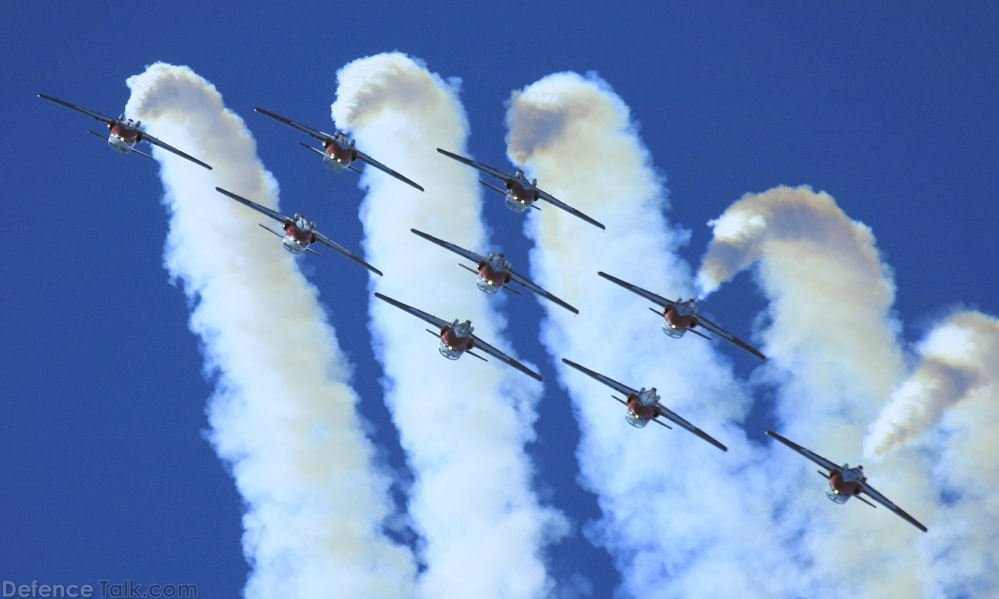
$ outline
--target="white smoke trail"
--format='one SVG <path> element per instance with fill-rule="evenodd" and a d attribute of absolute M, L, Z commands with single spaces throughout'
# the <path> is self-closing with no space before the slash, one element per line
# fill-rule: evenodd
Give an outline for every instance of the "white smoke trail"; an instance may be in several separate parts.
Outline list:
<path fill-rule="evenodd" d="M 579 316 L 548 306 L 542 338 L 555 359 L 564 356 L 632 387 L 657 386 L 666 405 L 730 447 L 727 455 L 680 429 L 669 431 L 653 426 L 638 431 L 625 424 L 623 408 L 609 397 L 610 390 L 573 369 L 560 368 L 560 380 L 569 390 L 582 433 L 577 455 L 584 484 L 596 493 L 604 516 L 595 529 L 593 540 L 608 547 L 622 572 L 624 593 L 635 597 L 787 596 L 803 586 L 782 546 L 786 525 L 773 517 L 773 493 L 784 492 L 779 481 L 770 481 L 759 449 L 750 444 L 738 425 L 746 419 L 751 401 L 709 342 L 693 336 L 674 341 L 662 335 L 647 302 L 596 276 L 599 269 L 670 297 L 691 296 L 691 270 L 674 253 L 687 234 L 671 228 L 664 218 L 665 191 L 622 100 L 599 78 L 563 73 L 551 75 L 514 94 L 508 113 L 508 154 L 513 162 L 526 165 L 543 189 L 607 225 L 605 232 L 548 205 L 529 217 L 524 231 L 537 243 L 531 254 L 533 280 L 581 309 Z M 753 318 L 751 314 L 732 314 L 718 320 L 728 325 Z"/>
<path fill-rule="evenodd" d="M 905 381 L 900 385 L 869 430 L 864 442 L 866 454 L 882 459 L 915 444 L 917 450 L 938 456 L 932 474 L 940 498 L 928 546 L 934 561 L 927 570 L 926 596 L 957 597 L 996 596 L 999 591 L 999 556 L 995 551 L 995 541 L 999 534 L 999 502 L 994 491 L 999 485 L 999 449 L 994 432 L 999 412 L 999 320 L 976 311 L 960 311 L 936 325 L 920 345 L 921 360 Z"/>
<path fill-rule="evenodd" d="M 699 285 L 707 294 L 748 266 L 759 263 L 758 280 L 770 299 L 773 322 L 768 335 L 768 353 L 785 368 L 827 395 L 834 394 L 834 401 L 824 402 L 820 398 L 802 397 L 782 409 L 799 411 L 785 418 L 823 419 L 822 408 L 844 415 L 850 424 L 868 424 L 880 403 L 888 394 L 903 373 L 903 362 L 890 312 L 895 290 L 889 267 L 881 262 L 869 227 L 849 219 L 829 195 L 804 188 L 777 187 L 764 193 L 744 197 L 728 208 L 722 216 L 711 222 L 715 233 L 697 277 Z"/>
<path fill-rule="evenodd" d="M 945 411 L 962 400 L 982 394 L 982 387 L 995 386 L 999 370 L 999 321 L 979 312 L 964 311 L 952 315 L 934 328 L 920 346 L 921 361 L 917 367 L 895 392 L 890 402 L 883 408 L 879 417 L 870 427 L 864 443 L 865 455 L 872 457 L 882 457 L 899 447 L 906 445 L 939 421 Z"/>
<path fill-rule="evenodd" d="M 371 327 L 386 374 L 386 397 L 416 478 L 409 511 L 422 538 L 426 570 L 419 586 L 421 597 L 538 597 L 551 587 L 542 556 L 543 548 L 562 524 L 558 514 L 540 506 L 531 488 L 532 469 L 523 446 L 533 438 L 534 407 L 542 388 L 526 376 L 495 361 L 484 363 L 468 356 L 453 364 L 437 354 L 437 342 L 423 330 L 427 326 L 392 306 L 373 299 Z M 475 171 L 435 152 L 435 146 L 463 153 L 469 128 L 457 95 L 457 81 L 446 82 L 403 54 L 390 53 L 357 60 L 339 71 L 337 97 L 331 111 L 338 127 L 352 131 L 360 149 L 426 187 L 424 194 L 368 168 L 361 183 L 368 191 L 361 209 L 368 255 L 386 274 L 375 282 L 380 292 L 448 320 L 470 318 L 479 336 L 502 349 L 510 349 L 502 337 L 505 321 L 488 298 L 474 287 L 474 279 L 456 266 L 457 257 L 409 233 L 411 226 L 478 252 L 488 247 Z"/>
<path fill-rule="evenodd" d="M 697 279 L 708 292 L 743 269 L 757 263 L 757 279 L 770 301 L 771 326 L 765 333 L 775 382 L 781 386 L 777 406 L 781 429 L 792 439 L 836 462 L 859 456 L 863 431 L 903 375 L 903 363 L 890 310 L 895 291 L 889 268 L 881 262 L 870 229 L 849 219 L 830 196 L 806 189 L 781 187 L 741 198 L 714 222 L 714 236 Z M 854 502 L 837 510 L 818 495 L 818 482 L 803 458 L 779 445 L 772 449 L 773 458 L 797 478 L 798 493 L 790 493 L 790 502 L 783 508 L 807 515 L 800 527 L 800 550 L 822 594 L 835 595 L 848 589 L 863 596 L 900 597 L 924 596 L 929 558 L 926 538 L 884 510 L 872 511 Z M 934 530 L 933 491 L 929 474 L 931 462 L 922 454 L 902 452 L 868 472 L 870 483 Z"/>
<path fill-rule="evenodd" d="M 932 473 L 941 498 L 930 548 L 934 560 L 927 574 L 929 592 L 925 596 L 944 597 L 999 597 L 999 554 L 996 550 L 996 540 L 999 536 L 999 446 L 995 432 L 999 417 L 999 366 L 996 362 L 997 319 L 977 313 L 964 313 L 944 323 L 927 338 L 927 355 L 938 361 L 950 349 L 950 367 L 966 368 L 976 381 L 956 398 L 947 394 L 953 389 L 943 386 L 926 390 L 928 405 L 945 407 L 938 427 L 919 441 L 919 450 L 940 454 Z M 919 367 L 910 380 L 925 380 Z M 961 347 L 966 341 L 976 347 Z"/>
<path fill-rule="evenodd" d="M 244 550 L 253 570 L 244 592 L 247 597 L 398 597 L 412 594 L 415 566 L 409 550 L 388 540 L 381 526 L 391 511 L 386 477 L 373 472 L 374 449 L 364 435 L 355 408 L 357 398 L 346 383 L 351 372 L 335 340 L 334 333 L 317 300 L 318 291 L 305 280 L 289 254 L 257 227 L 260 217 L 213 191 L 216 184 L 275 208 L 277 203 L 277 184 L 255 156 L 255 144 L 241 119 L 224 107 L 221 96 L 212 85 L 186 67 L 157 63 L 127 81 L 133 92 L 125 111 L 146 123 L 150 132 L 215 166 L 211 173 L 157 149 L 170 223 L 164 262 L 171 275 L 181 280 L 192 307 L 190 327 L 201 338 L 207 373 L 218 374 L 217 389 L 208 406 L 212 442 L 221 458 L 231 465 L 238 489 L 246 503 Z"/>

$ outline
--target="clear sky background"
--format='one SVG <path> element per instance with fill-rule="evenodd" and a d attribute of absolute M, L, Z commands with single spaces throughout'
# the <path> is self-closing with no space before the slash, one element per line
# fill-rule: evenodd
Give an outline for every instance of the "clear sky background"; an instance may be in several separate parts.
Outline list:
<path fill-rule="evenodd" d="M 999 10 L 991 3 L 848 3 L 837 7 L 739 3 L 649 3 L 625 9 L 607 4 L 408 3 L 403 7 L 318 3 L 283 8 L 170 2 L 171 7 L 37 2 L 5 5 L 0 74 L 7 118 L 2 144 L 3 160 L 2 360 L 5 384 L 0 419 L 0 579 L 87 583 L 102 579 L 199 584 L 202 597 L 236 597 L 248 574 L 240 544 L 241 504 L 230 477 L 205 438 L 205 401 L 211 393 L 181 290 L 171 284 L 161 264 L 166 224 L 156 163 L 135 156 L 119 156 L 85 131 L 100 123 L 36 98 L 40 91 L 113 116 L 121 113 L 129 93 L 124 80 L 157 60 L 189 66 L 217 86 L 229 108 L 243 116 L 259 144 L 259 156 L 281 185 L 282 206 L 309 214 L 346 247 L 361 248 L 356 174 L 332 175 L 297 145 L 300 135 L 251 111 L 258 105 L 329 131 L 336 70 L 356 58 L 395 49 L 425 61 L 430 71 L 461 79 L 461 95 L 471 126 L 470 150 L 481 161 L 507 169 L 504 117 L 510 92 L 558 70 L 595 71 L 627 102 L 670 192 L 670 221 L 691 231 L 682 255 L 696 266 L 712 235 L 706 224 L 744 194 L 800 183 L 831 194 L 850 217 L 870 225 L 897 284 L 896 309 L 906 340 L 917 341 L 934 321 L 956 305 L 999 312 L 995 265 L 999 257 L 999 75 Z M 512 340 L 520 356 L 539 364 L 548 382 L 532 452 L 542 495 L 571 516 L 578 532 L 551 549 L 551 572 L 558 582 L 585 571 L 597 596 L 608 596 L 620 580 L 604 550 L 590 544 L 579 530 L 599 514 L 595 498 L 577 485 L 574 453 L 578 434 L 546 353 L 537 340 L 538 303 L 525 296 L 507 301 Z M 331 255 L 304 264 L 355 367 L 353 383 L 382 455 L 405 480 L 406 464 L 377 383 L 381 372 L 368 342 L 366 273 Z M 753 320 L 766 304 L 748 276 L 743 274 L 704 304 L 737 335 L 751 339 Z M 528 246 L 519 217 L 489 195 L 485 217 L 509 258 L 526 265 Z M 737 372 L 750 377 L 754 359 L 732 352 Z M 755 437 L 772 424 L 763 409 L 750 422 Z M 206 189 L 205 202 L 225 201 Z"/>

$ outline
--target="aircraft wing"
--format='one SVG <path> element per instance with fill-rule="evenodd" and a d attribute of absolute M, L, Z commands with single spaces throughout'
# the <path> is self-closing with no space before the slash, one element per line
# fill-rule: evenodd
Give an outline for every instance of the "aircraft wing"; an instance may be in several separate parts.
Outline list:
<path fill-rule="evenodd" d="M 539 189 L 535 188 L 541 198 L 561 209 L 570 213 L 602 229 L 606 229 L 604 225 L 576 209 L 559 200 L 550 194 Z"/>
<path fill-rule="evenodd" d="M 568 365 L 584 373 L 608 386 L 622 394 L 629 396 L 638 393 L 638 391 L 629 387 L 610 378 L 595 372 L 567 359 L 563 358 L 562 361 Z"/>
<path fill-rule="evenodd" d="M 451 323 L 391 298 L 376 292 L 374 295 L 379 298 L 441 329 L 451 326 Z"/>
<path fill-rule="evenodd" d="M 727 447 L 703 431 L 687 421 L 661 404 L 657 402 L 657 407 L 660 415 L 673 422 L 723 451 L 727 451 Z"/>
<path fill-rule="evenodd" d="M 360 257 L 334 241 L 317 231 L 313 231 L 316 237 L 319 242 L 336 251 L 357 262 L 369 270 L 379 275 L 383 274 L 382 272 L 365 261 Z"/>
<path fill-rule="evenodd" d="M 551 293 L 545 290 L 528 279 L 508 268 L 511 279 L 531 291 L 558 305 L 563 307 L 572 312 L 578 314 L 579 310 Z"/>
<path fill-rule="evenodd" d="M 482 340 L 473 333 L 471 336 L 473 340 L 472 349 L 478 349 L 509 365 L 539 381 L 543 380 L 541 375 L 528 368 L 524 365 Z"/>
<path fill-rule="evenodd" d="M 168 144 L 146 132 L 142 132 L 142 139 L 175 154 L 209 170 L 213 170 L 211 166 L 176 148 Z"/>
<path fill-rule="evenodd" d="M 38 93 L 38 97 L 45 99 L 64 106 L 73 110 L 80 112 L 105 123 L 109 124 L 115 122 L 116 119 L 102 114 L 70 103 L 44 94 Z"/>
<path fill-rule="evenodd" d="M 626 282 L 601 271 L 597 274 L 615 283 L 663 307 L 677 307 L 676 302 L 665 298 L 635 285 Z"/>
<path fill-rule="evenodd" d="M 355 149 L 355 153 L 357 158 L 372 166 L 421 191 L 425 191 L 423 187 L 397 172 L 369 156 Z"/>
<path fill-rule="evenodd" d="M 489 166 L 477 161 L 449 152 L 440 148 L 436 148 L 438 152 L 453 159 L 475 168 L 485 173 L 506 181 L 513 179 L 513 176 L 493 167 Z"/>
<path fill-rule="evenodd" d="M 701 326 L 707 329 L 716 335 L 727 340 L 762 360 L 766 360 L 766 356 L 759 351 L 706 318 L 699 314 L 697 316 L 697 323 Z"/>
<path fill-rule="evenodd" d="M 253 110 L 270 117 L 291 127 L 323 141 L 333 139 L 333 135 L 331 135 L 298 122 L 276 114 L 256 106 Z"/>
<path fill-rule="evenodd" d="M 462 248 L 455 244 L 445 241 L 411 227 L 411 232 L 421 237 L 455 253 L 465 258 L 478 264 L 486 260 L 486 257 L 480 255 L 475 252 Z"/>
<path fill-rule="evenodd" d="M 927 532 L 927 528 L 906 512 L 900 508 L 867 483 L 861 483 L 863 493 L 864 493 L 879 503 L 922 531 Z"/>
<path fill-rule="evenodd" d="M 766 430 L 766 434 L 776 439 L 824 468 L 830 473 L 841 469 L 841 467 L 829 460 L 805 448 L 770 430 Z"/>
<path fill-rule="evenodd" d="M 275 211 L 219 187 L 214 188 L 219 192 L 237 201 L 282 223 L 291 219 Z"/>

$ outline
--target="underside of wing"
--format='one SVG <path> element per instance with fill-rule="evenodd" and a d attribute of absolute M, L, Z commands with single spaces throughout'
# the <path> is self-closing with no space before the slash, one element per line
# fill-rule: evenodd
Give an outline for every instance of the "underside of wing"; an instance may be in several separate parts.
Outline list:
<path fill-rule="evenodd" d="M 692 433 L 723 451 L 727 451 L 727 447 L 697 427 L 693 425 L 681 417 L 664 406 L 661 403 L 657 405 L 660 415 Z"/>
<path fill-rule="evenodd" d="M 552 302 L 574 313 L 578 314 L 579 310 L 551 293 L 545 290 L 528 279 L 511 270 L 507 270 L 513 280 L 527 289 Z"/>
<path fill-rule="evenodd" d="M 699 325 L 707 329 L 719 337 L 723 338 L 748 352 L 762 360 L 766 360 L 766 356 L 758 350 L 739 338 L 733 335 L 715 323 L 698 314 L 697 321 Z"/>
<path fill-rule="evenodd" d="M 485 342 L 474 334 L 472 335 L 473 343 L 473 347 L 478 349 L 509 365 L 539 381 L 543 381 L 542 376 L 501 351 Z"/>
<path fill-rule="evenodd" d="M 629 387 L 606 376 L 598 373 L 568 359 L 562 358 L 562 362 L 582 372 L 608 386 L 622 394 L 629 396 L 637 393 L 638 391 Z"/>
<path fill-rule="evenodd" d="M 244 205 L 264 214 L 280 222 L 284 222 L 290 219 L 271 209 L 265 207 L 257 203 L 231 192 L 220 187 L 214 188 L 220 193 L 229 197 Z"/>
<path fill-rule="evenodd" d="M 559 200 L 550 194 L 539 189 L 537 191 L 542 199 L 571 214 L 581 219 L 602 229 L 606 228 L 603 224 L 599 222 L 580 211 Z"/>
<path fill-rule="evenodd" d="M 486 257 L 480 255 L 474 252 L 465 249 L 457 245 L 435 237 L 414 228 L 410 228 L 411 232 L 427 240 L 453 252 L 477 264 L 486 260 Z"/>
<path fill-rule="evenodd" d="M 429 323 L 440 329 L 448 327 L 452 324 L 442 319 L 389 297 L 376 292 L 374 295 L 378 298 Z"/>
<path fill-rule="evenodd" d="M 319 242 L 355 261 L 371 271 L 379 275 L 383 274 L 382 272 L 365 261 L 359 256 L 319 232 L 315 232 L 316 238 Z"/>
<path fill-rule="evenodd" d="M 830 472 L 840 470 L 839 466 L 831 461 L 793 442 L 773 431 L 767 429 L 766 434 L 776 439 L 790 448 L 821 466 Z"/>
<path fill-rule="evenodd" d="M 73 104 L 47 95 L 39 93 L 38 97 L 48 100 L 84 114 L 103 122 L 109 124 L 115 121 L 115 119 L 102 114 Z"/>
<path fill-rule="evenodd" d="M 371 166 L 376 168 L 417 189 L 422 192 L 424 188 L 410 179 L 381 163 L 369 156 L 355 149 L 355 152 L 358 158 Z"/>
<path fill-rule="evenodd" d="M 663 307 L 675 307 L 676 303 L 652 292 L 624 281 L 601 271 L 597 274 L 614 283 Z"/>
<path fill-rule="evenodd" d="M 922 531 L 927 532 L 927 528 L 913 517 L 889 500 L 882 494 L 865 482 L 862 485 L 862 492 L 899 516 Z"/>
<path fill-rule="evenodd" d="M 513 176 L 493 167 L 482 163 L 439 148 L 436 148 L 438 152 L 455 160 L 479 170 L 485 173 L 505 181 L 511 180 Z"/>
<path fill-rule="evenodd" d="M 147 133 L 143 132 L 143 139 L 176 155 L 186 159 L 211 171 L 212 167 L 206 163 L 170 145 Z"/>
<path fill-rule="evenodd" d="M 308 126 L 288 118 L 266 110 L 256 106 L 253 110 L 270 117 L 289 126 L 316 138 L 324 141 L 333 139 L 333 136 L 317 129 Z"/>

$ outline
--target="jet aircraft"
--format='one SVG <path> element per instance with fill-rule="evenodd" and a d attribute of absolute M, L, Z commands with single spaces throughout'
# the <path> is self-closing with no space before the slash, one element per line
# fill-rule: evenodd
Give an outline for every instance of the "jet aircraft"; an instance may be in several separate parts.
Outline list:
<path fill-rule="evenodd" d="M 599 275 L 657 304 L 663 309 L 661 313 L 653 308 L 649 309 L 664 318 L 662 326 L 664 333 L 673 338 L 680 338 L 688 331 L 705 338 L 710 339 L 707 335 L 696 330 L 695 327 L 699 326 L 734 344 L 762 360 L 766 359 L 765 355 L 698 313 L 694 299 L 673 301 L 660 296 L 635 285 L 626 282 L 601 271 Z"/>
<path fill-rule="evenodd" d="M 518 283 L 529 290 L 573 312 L 578 314 L 578 310 L 511 269 L 510 263 L 502 253 L 491 253 L 487 256 L 483 256 L 454 244 L 435 237 L 416 229 L 411 229 L 411 232 L 425 239 L 476 263 L 475 269 L 459 263 L 461 267 L 478 275 L 477 287 L 486 294 L 495 294 L 502 288 L 517 294 L 521 292 L 508 286 L 510 282 Z"/>
<path fill-rule="evenodd" d="M 428 329 L 426 331 L 440 339 L 439 352 L 447 359 L 456 360 L 466 353 L 487 362 L 483 357 L 470 350 L 478 349 L 538 380 L 542 380 L 541 375 L 531 370 L 519 362 L 495 348 L 473 334 L 473 328 L 469 319 L 462 322 L 456 319 L 450 323 L 442 319 L 376 292 L 374 296 L 427 322 L 437 328 L 438 332 Z"/>
<path fill-rule="evenodd" d="M 628 423 L 637 428 L 644 428 L 650 420 L 668 428 L 673 428 L 657 418 L 664 417 L 723 451 L 727 451 L 727 447 L 664 406 L 659 402 L 660 398 L 655 388 L 635 390 L 608 377 L 595 372 L 563 357 L 562 361 L 568 365 L 601 382 L 624 395 L 625 399 L 615 396 L 611 396 L 628 408 L 625 418 Z"/>
<path fill-rule="evenodd" d="M 245 198 L 219 187 L 215 187 L 217 191 L 281 223 L 284 234 L 280 233 L 262 224 L 260 227 L 281 238 L 284 249 L 293 254 L 297 255 L 307 251 L 316 255 L 320 255 L 309 246 L 316 241 L 323 244 L 357 262 L 378 275 L 382 275 L 381 271 L 373 267 L 358 256 L 316 230 L 316 223 L 296 213 L 293 217 L 288 217 Z"/>
<path fill-rule="evenodd" d="M 44 94 L 38 93 L 38 97 L 48 100 L 87 115 L 106 124 L 109 131 L 106 139 L 111 148 L 122 153 L 128 153 L 133 152 L 148 158 L 153 158 L 148 154 L 134 148 L 134 146 L 141 141 L 147 141 L 207 169 L 212 170 L 211 166 L 172 146 L 162 141 L 141 129 L 141 122 L 126 118 L 122 115 L 115 119 L 102 114 Z M 104 135 L 91 130 L 88 132 L 104 140 Z"/>
<path fill-rule="evenodd" d="M 322 144 L 322 150 L 301 142 L 303 147 L 323 157 L 323 163 L 331 170 L 335 172 L 343 172 L 346 168 L 358 173 L 362 171 L 352 164 L 357 160 L 364 162 L 423 192 L 423 187 L 355 148 L 355 142 L 342 132 L 338 131 L 329 134 L 260 108 L 256 106 L 254 110 L 318 139 Z"/>
<path fill-rule="evenodd" d="M 506 204 L 509 209 L 518 213 L 524 213 L 531 207 L 541 209 L 534 203 L 540 198 L 604 230 L 604 225 L 561 201 L 537 187 L 537 179 L 528 180 L 523 171 L 519 169 L 512 175 L 477 161 L 437 148 L 438 152 L 464 164 L 471 166 L 504 182 L 505 189 L 493 185 L 484 181 L 479 181 L 485 186 L 504 195 Z"/>
<path fill-rule="evenodd" d="M 872 487 L 866 480 L 862 466 L 850 468 L 848 464 L 840 466 L 770 430 L 766 430 L 766 434 L 774 438 L 824 468 L 826 472 L 818 471 L 818 473 L 828 479 L 828 487 L 825 491 L 826 496 L 832 501 L 838 504 L 843 504 L 852 496 L 872 507 L 877 507 L 860 495 L 864 493 L 922 531 L 927 532 L 927 528 Z"/>

